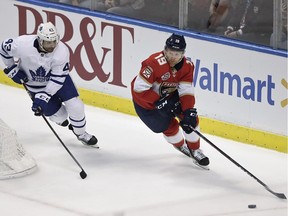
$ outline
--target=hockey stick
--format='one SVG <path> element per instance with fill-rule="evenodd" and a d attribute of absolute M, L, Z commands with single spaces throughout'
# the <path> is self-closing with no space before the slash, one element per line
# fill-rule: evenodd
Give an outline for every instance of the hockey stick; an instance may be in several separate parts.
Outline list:
<path fill-rule="evenodd" d="M 273 191 L 264 183 L 250 172 L 233 159 L 219 148 L 208 139 L 202 134 L 194 128 L 192 126 L 191 128 L 192 130 L 203 139 L 218 151 L 233 163 L 240 168 L 249 175 L 253 178 L 259 183 L 268 191 L 277 197 L 281 199 L 287 199 L 284 193 L 277 193 Z"/>
<path fill-rule="evenodd" d="M 83 180 L 84 179 L 87 177 L 87 173 L 84 170 L 80 164 L 73 155 L 63 142 L 58 135 L 51 125 L 48 121 L 46 117 L 42 114 L 41 115 L 42 117 L 49 127 L 54 134 L 60 142 L 62 145 L 66 150 L 72 158 L 80 168 L 81 169 L 80 176 Z M 23 85 L 31 100 L 33 101 L 33 97 L 32 96 L 27 88 L 27 87 L 23 82 Z"/>

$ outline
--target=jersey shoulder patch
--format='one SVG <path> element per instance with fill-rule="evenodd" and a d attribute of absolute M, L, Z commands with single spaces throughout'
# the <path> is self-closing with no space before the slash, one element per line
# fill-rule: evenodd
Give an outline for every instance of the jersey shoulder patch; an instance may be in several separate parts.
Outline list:
<path fill-rule="evenodd" d="M 142 71 L 141 75 L 146 78 L 149 79 L 153 72 L 153 70 L 150 66 L 146 66 Z"/>

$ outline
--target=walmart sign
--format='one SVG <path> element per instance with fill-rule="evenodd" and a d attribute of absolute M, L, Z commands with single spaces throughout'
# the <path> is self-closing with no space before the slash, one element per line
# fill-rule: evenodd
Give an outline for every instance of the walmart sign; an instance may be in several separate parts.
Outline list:
<path fill-rule="evenodd" d="M 204 90 L 212 91 L 217 93 L 226 94 L 232 96 L 236 96 L 240 98 L 244 98 L 245 100 L 249 100 L 258 102 L 267 103 L 272 106 L 275 104 L 275 100 L 273 99 L 273 95 L 275 88 L 275 84 L 272 79 L 272 75 L 267 75 L 267 78 L 264 80 L 255 80 L 252 78 L 247 76 L 242 78 L 237 74 L 234 74 L 226 71 L 221 71 L 218 64 L 214 63 L 212 68 L 203 67 L 200 60 L 198 58 L 195 63 L 194 82 L 194 87 L 199 87 Z"/>

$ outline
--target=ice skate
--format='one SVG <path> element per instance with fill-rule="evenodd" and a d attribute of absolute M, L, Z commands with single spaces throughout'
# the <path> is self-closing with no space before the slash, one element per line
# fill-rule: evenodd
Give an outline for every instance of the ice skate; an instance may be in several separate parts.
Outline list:
<path fill-rule="evenodd" d="M 189 157 L 191 157 L 190 151 L 189 150 L 186 144 L 183 144 L 183 145 L 179 147 L 175 147 L 174 145 L 175 150 L 176 149 L 185 155 Z"/>
<path fill-rule="evenodd" d="M 69 125 L 69 121 L 66 119 L 65 121 L 61 123 L 57 123 L 57 122 L 55 123 L 63 127 L 65 127 Z"/>
<path fill-rule="evenodd" d="M 79 141 L 80 141 L 84 144 L 90 146 L 92 146 L 96 148 L 100 148 L 99 147 L 97 144 L 98 140 L 97 139 L 94 135 L 92 135 L 86 132 L 83 134 L 78 136 L 76 135 Z"/>
<path fill-rule="evenodd" d="M 203 154 L 202 150 L 199 149 L 193 150 L 190 149 L 191 158 L 192 158 L 194 163 L 200 167 L 204 169 L 210 170 L 208 166 L 210 162 L 209 163 L 209 158 Z"/>
<path fill-rule="evenodd" d="M 75 135 L 76 135 L 77 139 L 83 143 L 85 145 L 90 146 L 95 148 L 99 148 L 99 146 L 97 144 L 98 141 L 96 137 L 95 136 L 90 134 L 86 132 L 80 135 L 75 134 L 73 128 L 73 127 L 70 123 L 68 127 L 70 131 L 71 129 L 72 131 Z"/>

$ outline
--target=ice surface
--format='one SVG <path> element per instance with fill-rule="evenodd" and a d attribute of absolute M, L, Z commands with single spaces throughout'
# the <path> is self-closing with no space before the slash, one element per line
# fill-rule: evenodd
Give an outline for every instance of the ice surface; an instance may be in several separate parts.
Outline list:
<path fill-rule="evenodd" d="M 63 128 L 51 122 L 52 126 L 69 149 L 82 166 L 88 175 L 86 179 L 81 179 L 79 175 L 80 169 L 60 143 L 42 118 L 34 116 L 31 110 L 31 101 L 25 90 L 11 87 L 0 84 L 0 118 L 17 131 L 18 140 L 31 155 L 37 160 L 38 170 L 29 176 L 0 181 L 0 216 L 133 216 L 281 216 L 287 216 L 287 200 L 282 200 L 267 191 L 264 187 L 242 170 L 231 162 L 203 140 L 200 146 L 211 161 L 210 171 L 203 170 L 195 166 L 190 159 L 177 151 L 165 141 L 161 134 L 154 134 L 136 117 L 85 105 L 87 122 L 87 131 L 94 134 L 98 138 L 100 150 L 82 145 L 67 128 Z M 287 154 L 236 142 L 210 135 L 203 134 L 211 141 L 267 185 L 273 191 L 287 195 Z M 256 204 L 258 208 L 252 209 L 248 208 L 248 204 Z"/>

